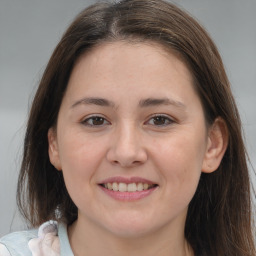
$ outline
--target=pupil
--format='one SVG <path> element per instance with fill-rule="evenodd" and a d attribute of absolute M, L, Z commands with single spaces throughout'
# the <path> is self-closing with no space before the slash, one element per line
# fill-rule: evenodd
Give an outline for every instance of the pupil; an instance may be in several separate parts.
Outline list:
<path fill-rule="evenodd" d="M 165 124 L 165 118 L 163 117 L 155 117 L 154 124 L 158 125 L 162 125 Z"/>
<path fill-rule="evenodd" d="M 104 121 L 102 117 L 96 117 L 94 118 L 93 119 L 93 124 L 96 125 L 102 125 Z"/>

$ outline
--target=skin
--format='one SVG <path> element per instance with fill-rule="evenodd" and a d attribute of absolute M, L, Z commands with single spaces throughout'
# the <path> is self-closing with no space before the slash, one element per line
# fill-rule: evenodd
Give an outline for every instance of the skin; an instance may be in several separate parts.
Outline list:
<path fill-rule="evenodd" d="M 48 132 L 50 160 L 57 169 L 62 171 L 69 194 L 78 208 L 78 220 L 68 229 L 71 246 L 75 254 L 80 255 L 156 255 L 167 256 L 194 255 L 184 237 L 184 229 L 188 206 L 196 190 L 202 172 L 211 172 L 217 169 L 226 148 L 225 124 L 218 118 L 211 127 L 206 125 L 202 105 L 198 96 L 194 89 L 190 72 L 184 63 L 174 54 L 166 51 L 160 46 L 156 44 L 118 42 L 101 44 L 82 56 L 74 67 L 61 105 L 56 129 L 52 128 Z M 105 179 L 117 176 L 126 177 L 141 177 L 151 181 L 158 186 L 149 196 L 135 201 L 122 201 L 114 199 L 105 193 L 98 184 Z M 100 98 L 112 102 L 107 106 L 98 105 L 93 102 L 83 101 L 84 98 Z M 144 99 L 165 99 L 162 103 L 146 104 Z M 98 116 L 104 119 L 92 120 L 92 116 Z"/>

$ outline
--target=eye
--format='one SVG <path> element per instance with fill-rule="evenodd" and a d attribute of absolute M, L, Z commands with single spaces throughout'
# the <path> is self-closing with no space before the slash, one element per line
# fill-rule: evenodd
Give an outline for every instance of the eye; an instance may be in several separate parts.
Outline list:
<path fill-rule="evenodd" d="M 86 126 L 92 126 L 90 127 L 97 126 L 102 126 L 111 124 L 103 117 L 99 116 L 91 116 L 91 117 L 84 119 L 81 123 Z"/>
<path fill-rule="evenodd" d="M 151 125 L 158 126 L 166 126 L 172 124 L 174 121 L 169 117 L 162 115 L 155 115 L 157 116 L 153 116 L 152 119 L 151 117 L 147 123 Z"/>

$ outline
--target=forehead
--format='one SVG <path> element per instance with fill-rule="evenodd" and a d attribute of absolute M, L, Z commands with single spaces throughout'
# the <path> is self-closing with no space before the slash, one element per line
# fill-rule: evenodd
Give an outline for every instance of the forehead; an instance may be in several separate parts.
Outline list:
<path fill-rule="evenodd" d="M 129 78 L 135 77 L 139 70 L 144 72 L 139 76 L 142 77 L 148 71 L 153 76 L 164 72 L 169 73 L 170 69 L 175 70 L 192 83 L 193 83 L 192 75 L 187 66 L 178 53 L 167 48 L 158 43 L 148 41 L 144 42 L 116 41 L 118 42 L 105 42 L 95 46 L 87 52 L 80 56 L 75 65 L 71 74 L 70 81 L 76 76 L 81 76 L 86 74 L 90 79 L 92 75 L 97 77 L 94 78 L 98 78 L 104 75 L 129 75 Z M 161 79 L 161 75 L 157 78 Z"/>
<path fill-rule="evenodd" d="M 155 96 L 159 98 L 165 98 L 167 93 L 173 94 L 171 98 L 176 98 L 175 100 L 180 101 L 179 97 L 184 91 L 189 98 L 189 93 L 195 93 L 194 89 L 192 76 L 186 65 L 176 53 L 167 50 L 159 44 L 150 42 L 143 43 L 141 42 L 128 42 L 118 41 L 99 44 L 81 56 L 78 60 L 72 71 L 68 85 L 67 92 L 71 97 L 86 96 L 92 97 L 100 95 L 102 98 L 107 95 L 112 98 L 116 96 L 127 98 L 132 95 L 134 99 L 144 94 L 145 98 Z M 136 95 L 133 94 L 136 90 Z"/>
<path fill-rule="evenodd" d="M 116 55 L 114 54 L 118 49 L 122 49 L 124 56 L 128 51 L 131 56 L 135 55 L 139 53 L 148 56 L 152 55 L 153 56 L 160 55 L 167 59 L 174 58 L 174 57 L 178 59 L 185 64 L 185 62 L 181 53 L 159 42 L 151 40 L 147 40 L 143 41 L 138 39 L 132 39 L 128 40 L 124 39 L 124 40 L 111 41 L 107 41 L 101 42 L 97 44 L 90 48 L 81 55 L 76 62 L 76 66 L 85 58 L 104 54 L 106 58 L 107 57 L 113 57 Z"/>

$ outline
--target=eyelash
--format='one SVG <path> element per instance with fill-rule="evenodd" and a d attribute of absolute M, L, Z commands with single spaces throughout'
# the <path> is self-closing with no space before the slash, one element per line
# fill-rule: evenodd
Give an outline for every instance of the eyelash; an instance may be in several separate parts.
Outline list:
<path fill-rule="evenodd" d="M 161 127 L 162 127 L 170 125 L 175 122 L 174 121 L 174 120 L 167 116 L 159 114 L 160 115 L 155 115 L 149 118 L 149 120 L 144 123 L 147 124 L 154 126 Z M 94 115 L 96 116 L 91 116 L 81 121 L 82 124 L 89 127 L 101 127 L 105 125 L 110 125 L 111 123 L 104 118 L 105 117 Z M 151 124 L 150 123 L 151 120 L 158 121 L 164 121 L 164 124 L 156 125 L 155 123 Z M 93 124 L 94 121 L 99 122 L 104 122 L 100 124 Z"/>
<path fill-rule="evenodd" d="M 151 124 L 149 125 L 155 126 L 162 127 L 170 125 L 175 122 L 174 121 L 174 120 L 170 118 L 171 117 L 164 115 L 158 114 L 153 116 L 145 123 L 149 123 L 151 119 L 152 121 L 154 118 L 156 122 L 157 118 L 159 122 L 159 119 L 165 122 L 164 123 L 164 124 L 157 125 L 155 124 Z M 166 122 L 167 120 L 167 124 Z"/>
<path fill-rule="evenodd" d="M 107 119 L 101 116 L 98 116 L 94 115 L 96 116 L 91 116 L 83 120 L 82 121 L 81 123 L 86 126 L 91 127 L 100 127 L 106 125 L 105 121 L 106 123 L 107 121 L 107 126 L 108 124 L 109 126 L 110 122 L 106 120 Z M 97 124 L 99 125 L 93 124 L 91 123 L 90 125 L 89 121 L 93 122 L 94 121 L 99 121 L 100 118 L 100 121 L 103 121 L 103 124 Z"/>

